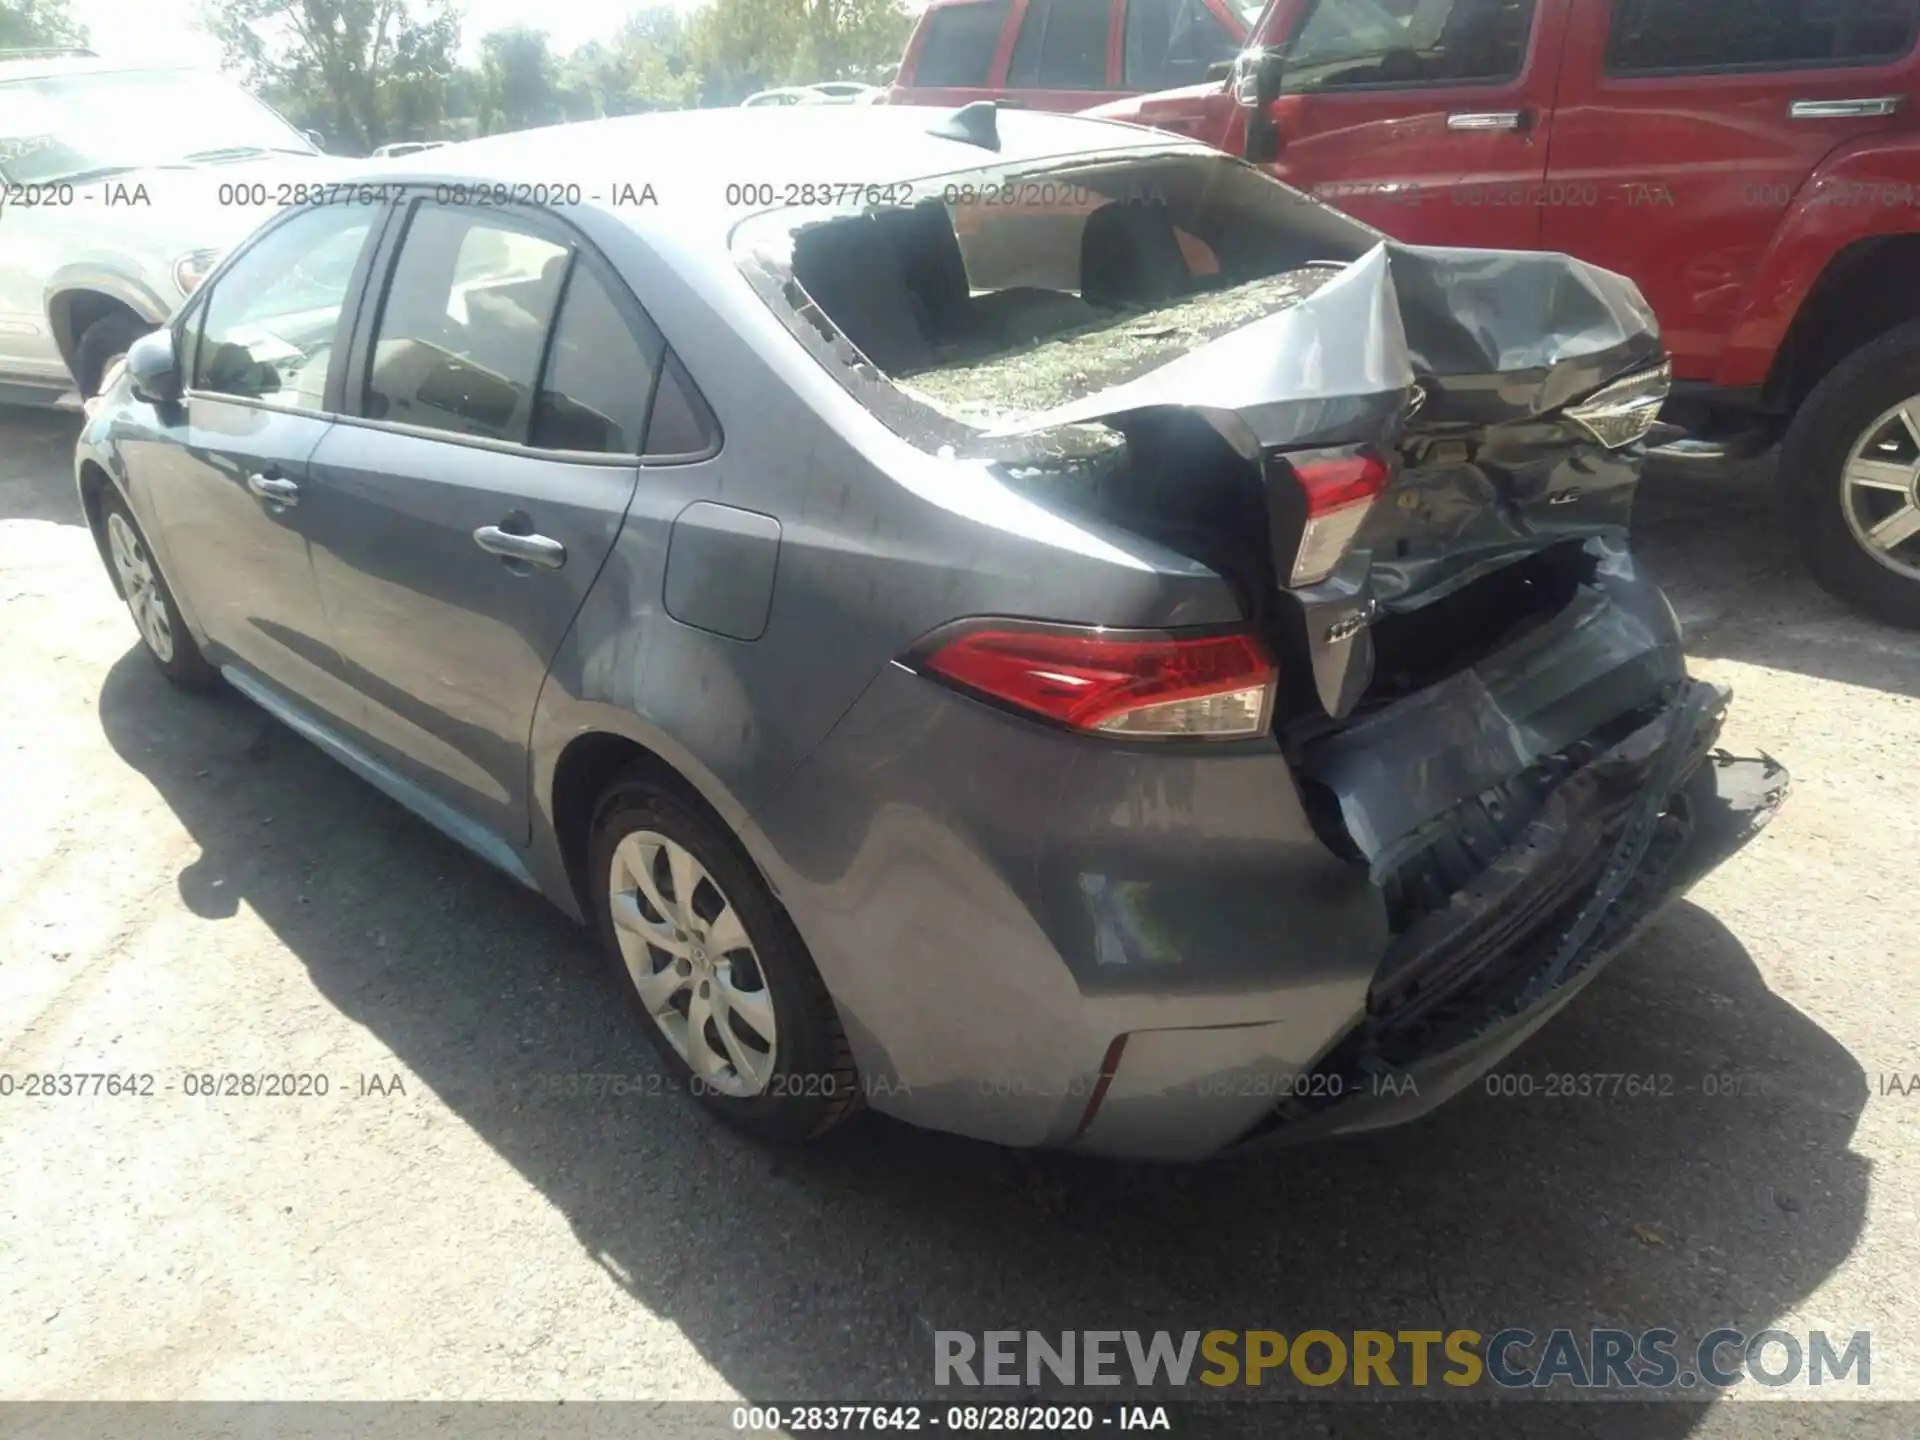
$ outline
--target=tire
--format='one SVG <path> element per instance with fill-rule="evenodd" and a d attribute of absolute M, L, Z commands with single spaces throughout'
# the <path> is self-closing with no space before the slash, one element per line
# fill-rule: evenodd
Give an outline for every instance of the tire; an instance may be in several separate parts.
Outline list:
<path fill-rule="evenodd" d="M 81 335 L 75 354 L 75 378 L 82 400 L 91 399 L 100 394 L 107 370 L 112 363 L 123 357 L 135 342 L 154 328 L 142 322 L 130 312 L 114 311 L 93 322 Z"/>
<path fill-rule="evenodd" d="M 102 535 L 105 550 L 146 651 L 170 683 L 192 692 L 210 692 L 220 687 L 220 674 L 206 659 L 182 619 L 178 605 L 135 518 L 117 492 L 108 487 L 100 503 Z"/>
<path fill-rule="evenodd" d="M 1920 630 L 1920 391 L 1920 324 L 1907 324 L 1853 353 L 1828 373 L 1803 404 L 1783 443 L 1781 463 L 1791 517 L 1798 528 L 1805 560 L 1815 580 L 1831 594 L 1888 625 Z M 1873 486 L 1849 482 L 1849 463 L 1858 451 L 1862 460 L 1876 461 Z M 1867 539 L 1882 525 L 1881 536 L 1898 536 L 1912 522 L 1916 534 L 1881 551 Z M 1897 485 L 1902 468 L 1908 473 L 1905 495 L 1881 485 Z M 1908 401 L 1909 422 L 1893 413 Z"/>
<path fill-rule="evenodd" d="M 857 1078 L 836 1010 L 791 921 L 732 834 L 710 812 L 667 784 L 651 766 L 630 770 L 608 787 L 597 808 L 590 841 L 590 893 L 603 952 L 673 1077 L 724 1122 L 763 1141 L 793 1145 L 822 1134 L 857 1109 Z M 684 926 L 675 876 L 690 877 L 695 924 Z M 712 1008 L 697 1038 L 690 1020 L 700 1003 Z M 642 870 L 652 880 L 651 896 L 641 887 Z"/>

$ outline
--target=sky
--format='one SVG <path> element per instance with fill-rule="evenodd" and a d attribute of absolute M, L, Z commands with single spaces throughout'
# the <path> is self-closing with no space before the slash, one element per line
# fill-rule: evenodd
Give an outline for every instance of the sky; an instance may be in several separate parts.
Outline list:
<path fill-rule="evenodd" d="M 70 12 L 89 28 L 94 49 L 109 57 L 131 56 L 162 64 L 216 65 L 219 47 L 195 27 L 202 6 L 195 0 L 70 0 Z M 610 35 L 630 10 L 642 7 L 643 0 L 497 0 L 464 0 L 463 42 L 470 59 L 480 36 L 490 30 L 524 22 L 548 30 L 555 49 L 564 52 L 589 39 Z M 667 0 L 684 13 L 698 7 L 700 0 Z"/>

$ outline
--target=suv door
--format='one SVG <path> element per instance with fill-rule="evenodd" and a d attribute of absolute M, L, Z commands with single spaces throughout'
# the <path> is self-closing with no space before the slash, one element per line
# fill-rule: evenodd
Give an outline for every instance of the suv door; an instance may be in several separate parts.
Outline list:
<path fill-rule="evenodd" d="M 1119 89 L 1128 93 L 1150 92 L 1204 83 L 1214 66 L 1231 62 L 1244 46 L 1249 29 L 1258 16 L 1261 0 L 1244 0 L 1237 12 L 1217 0 L 1124 0 Z"/>
<path fill-rule="evenodd" d="M 1270 167 L 1277 176 L 1396 236 L 1416 243 L 1529 248 L 1538 242 L 1541 217 L 1536 195 L 1544 181 L 1554 122 L 1555 88 L 1569 0 L 1305 0 L 1288 29 L 1279 95 L 1269 109 L 1280 149 Z"/>
<path fill-rule="evenodd" d="M 182 318 L 176 335 L 189 384 L 182 406 L 154 414 L 159 443 L 127 442 L 151 451 L 142 474 L 165 565 L 216 652 L 215 659 L 232 659 L 314 706 L 351 723 L 358 701 L 344 683 L 310 562 L 309 534 L 329 521 L 325 498 L 313 490 L 309 461 L 330 427 L 353 314 L 386 211 L 362 206 L 331 205 L 303 209 L 274 224 L 222 269 Z"/>
<path fill-rule="evenodd" d="M 1115 71 L 1119 48 L 1119 4 L 1114 0 L 1015 0 L 1017 31 L 1004 83 L 1010 101 L 1027 107 L 1051 111 L 1074 111 L 1121 97 L 1125 92 L 1117 88 Z"/>
<path fill-rule="evenodd" d="M 328 527 L 315 535 L 315 571 L 352 681 L 364 697 L 366 736 L 381 759 L 470 820 L 513 844 L 528 836 L 526 749 L 536 700 L 552 658 L 613 543 L 637 483 L 644 430 L 666 346 L 617 277 L 569 228 L 544 212 L 446 205 L 417 199 L 376 265 L 387 278 L 380 304 L 366 307 L 343 416 L 312 458 L 315 480 L 326 496 Z"/>
<path fill-rule="evenodd" d="M 1778 227 L 1814 170 L 1834 149 L 1894 126 L 1910 129 L 1920 68 L 1914 59 L 1920 0 L 1586 0 L 1573 19 L 1567 50 L 1547 193 L 1593 197 L 1600 208 L 1548 208 L 1541 242 L 1635 278 L 1658 316 L 1679 377 L 1711 381 L 1749 287 Z"/>
<path fill-rule="evenodd" d="M 888 93 L 891 103 L 955 107 L 1001 96 L 1012 38 L 1008 27 L 1014 0 L 952 0 L 928 7 L 909 39 L 897 82 Z"/>

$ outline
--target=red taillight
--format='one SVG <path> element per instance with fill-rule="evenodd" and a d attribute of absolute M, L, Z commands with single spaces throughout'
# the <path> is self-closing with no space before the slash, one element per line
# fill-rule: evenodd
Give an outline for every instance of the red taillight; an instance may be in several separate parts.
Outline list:
<path fill-rule="evenodd" d="M 1344 558 L 1376 498 L 1389 486 L 1392 471 L 1382 458 L 1370 452 L 1286 457 L 1306 498 L 1306 520 L 1289 581 L 1295 586 L 1316 584 L 1335 572 Z"/>
<path fill-rule="evenodd" d="M 966 689 L 1085 732 L 1136 738 L 1243 738 L 1265 733 L 1271 720 L 1278 671 L 1264 647 L 1249 633 L 1183 637 L 982 620 L 932 638 L 914 667 Z"/>

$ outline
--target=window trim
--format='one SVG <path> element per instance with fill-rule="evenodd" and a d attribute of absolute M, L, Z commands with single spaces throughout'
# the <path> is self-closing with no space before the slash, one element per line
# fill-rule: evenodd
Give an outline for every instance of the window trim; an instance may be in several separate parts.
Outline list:
<path fill-rule="evenodd" d="M 1608 0 L 1601 46 L 1602 74 L 1608 80 L 1632 81 L 1720 75 L 1737 76 L 1882 69 L 1895 69 L 1911 63 L 1920 44 L 1920 13 L 1915 14 L 1904 51 L 1890 57 L 1869 57 L 1847 60 L 1828 57 L 1798 61 L 1770 61 L 1625 69 L 1617 68 L 1613 48 L 1616 22 L 1624 0 Z M 1861 0 L 1849 0 L 1856 10 Z"/>
<path fill-rule="evenodd" d="M 1333 97 L 1349 94 L 1417 93 L 1476 89 L 1511 90 L 1521 86 L 1535 63 L 1542 28 L 1541 17 L 1548 0 L 1534 0 L 1526 44 L 1521 53 L 1518 67 L 1506 76 L 1417 82 L 1395 81 L 1304 89 L 1289 88 L 1288 72 L 1283 66 L 1279 94 Z M 1312 0 L 1302 8 L 1286 38 L 1284 47 L 1289 53 L 1325 0 Z"/>
<path fill-rule="evenodd" d="M 196 399 L 267 410 L 277 413 L 326 419 L 337 418 L 346 368 L 350 359 L 350 349 L 375 258 L 382 249 L 393 222 L 393 203 L 385 202 L 370 228 L 352 272 L 342 302 L 319 409 L 282 403 L 269 396 L 242 396 L 194 387 L 210 297 L 233 269 L 277 231 L 317 207 L 293 207 L 272 219 L 223 258 L 180 311 L 172 326 L 175 355 L 183 373 L 182 404 Z"/>

